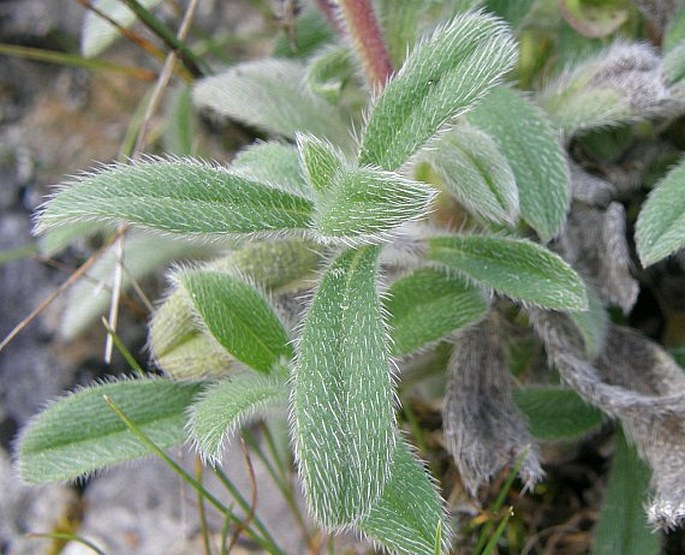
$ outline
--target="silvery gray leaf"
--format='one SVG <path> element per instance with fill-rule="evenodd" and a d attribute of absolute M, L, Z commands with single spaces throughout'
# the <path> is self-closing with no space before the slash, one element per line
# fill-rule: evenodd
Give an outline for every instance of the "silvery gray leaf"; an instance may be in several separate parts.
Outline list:
<path fill-rule="evenodd" d="M 512 388 L 511 376 L 505 362 L 504 342 L 492 320 L 486 320 L 461 332 L 456 336 L 454 350 L 448 365 L 449 372 L 446 398 L 443 413 L 443 427 L 447 448 L 454 458 L 466 489 L 474 496 L 479 486 L 487 482 L 504 468 L 515 464 L 520 456 L 524 458 L 518 474 L 528 487 L 540 480 L 543 474 L 538 457 L 538 452 L 529 433 L 525 419 L 514 403 L 511 392 Z"/>
<path fill-rule="evenodd" d="M 652 469 L 652 486 L 654 493 L 648 508 L 649 522 L 658 528 L 671 528 L 685 523 L 685 373 L 661 347 L 629 329 L 613 326 L 608 332 L 603 353 L 593 363 L 584 358 L 578 348 L 580 337 L 568 318 L 561 314 L 533 309 L 531 313 L 531 320 L 536 331 L 544 342 L 549 359 L 556 366 L 563 378 L 587 400 L 608 414 L 620 420 L 627 435 Z"/>
<path fill-rule="evenodd" d="M 562 255 L 597 292 L 605 303 L 618 305 L 626 314 L 636 302 L 640 287 L 630 273 L 631 261 L 626 237 L 625 220 L 625 213 L 622 205 L 613 201 L 605 211 L 579 203 L 575 203 L 569 216 L 566 228 L 559 242 L 559 247 Z"/>
<path fill-rule="evenodd" d="M 591 206 L 606 207 L 615 195 L 616 189 L 614 185 L 608 181 L 595 176 L 585 171 L 579 166 L 575 164 L 570 164 L 571 186 L 572 197 L 574 201 L 578 201 Z"/>

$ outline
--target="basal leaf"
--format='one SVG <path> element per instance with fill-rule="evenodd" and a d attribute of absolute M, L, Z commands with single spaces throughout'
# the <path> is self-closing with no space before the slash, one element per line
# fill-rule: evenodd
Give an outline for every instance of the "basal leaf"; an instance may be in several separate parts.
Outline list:
<path fill-rule="evenodd" d="M 282 230 L 301 230 L 309 226 L 312 210 L 310 201 L 302 197 L 232 173 L 222 168 L 206 165 L 190 159 L 158 159 L 150 158 L 130 165 L 116 164 L 104 167 L 100 171 L 78 177 L 70 186 L 62 189 L 47 203 L 39 215 L 37 228 L 38 232 L 63 224 L 81 221 L 126 222 L 166 232 L 215 236 Z"/>
<path fill-rule="evenodd" d="M 488 303 L 481 290 L 467 283 L 462 279 L 443 270 L 434 268 L 422 268 L 399 278 L 390 286 L 384 306 L 388 314 L 388 323 L 393 343 L 393 354 L 398 355 L 408 354 L 445 337 L 455 330 L 482 317 L 488 308 Z"/>
<path fill-rule="evenodd" d="M 381 495 L 388 480 L 395 449 L 393 394 L 389 361 L 389 353 L 376 285 L 377 246 L 344 251 L 332 264 L 323 277 L 304 321 L 294 369 L 292 412 L 297 460 L 308 504 L 317 520 L 326 527 L 338 527 L 348 525 L 367 512 Z"/>
<path fill-rule="evenodd" d="M 602 421 L 602 413 L 594 407 L 588 404 L 571 389 L 555 387 L 529 387 L 522 389 L 514 390 L 514 399 L 517 405 L 526 416 L 528 421 L 530 431 L 533 436 L 543 439 L 558 439 L 578 437 L 598 427 Z"/>
<path fill-rule="evenodd" d="M 587 310 L 588 303 L 583 282 L 570 266 L 565 263 L 561 258 L 544 247 L 523 239 L 470 235 L 454 235 L 429 239 L 428 258 L 433 261 L 458 270 L 466 276 L 491 287 L 499 293 L 523 302 L 559 310 Z"/>
<path fill-rule="evenodd" d="M 30 483 L 42 483 L 71 480 L 114 464 L 151 454 L 148 448 L 137 439 L 103 399 L 106 394 L 158 447 L 166 448 L 183 443 L 185 439 L 186 410 L 202 387 L 199 383 L 179 382 L 157 379 L 138 379 L 98 385 L 82 390 L 56 401 L 31 421 L 21 434 L 18 445 L 18 468 L 21 478 Z"/>
<path fill-rule="evenodd" d="M 81 52 L 83 56 L 89 58 L 97 56 L 121 35 L 118 29 L 93 11 L 89 10 L 85 13 L 81 37 Z M 136 15 L 120 0 L 94 0 L 92 4 L 122 26 L 128 29 L 136 20 Z M 144 8 L 150 9 L 159 4 L 162 0 L 138 0 Z"/>
<path fill-rule="evenodd" d="M 280 376 L 263 376 L 251 374 L 239 374 L 232 378 L 215 383 L 200 394 L 191 407 L 188 427 L 190 436 L 199 452 L 206 458 L 216 462 L 221 456 L 228 441 L 239 429 L 254 418 L 261 416 L 264 412 L 275 407 L 285 408 L 287 404 L 287 388 L 284 378 Z"/>
<path fill-rule="evenodd" d="M 451 132 L 442 136 L 437 146 L 426 153 L 426 157 L 441 178 L 447 190 L 452 194 L 471 212 L 496 223 L 514 225 L 519 215 L 519 196 L 515 176 L 507 159 L 490 136 L 472 125 L 460 125 Z"/>
<path fill-rule="evenodd" d="M 295 60 L 279 59 L 264 59 L 255 61 L 244 62 L 230 68 L 223 73 L 200 80 L 195 86 L 193 96 L 195 103 L 201 108 L 208 108 L 219 114 L 258 128 L 272 134 L 294 139 L 297 131 L 309 132 L 318 137 L 326 138 L 335 144 L 345 147 L 351 145 L 351 135 L 349 131 L 350 118 L 325 100 L 309 91 L 305 86 L 306 72 L 304 65 Z"/>
<path fill-rule="evenodd" d="M 481 13 L 467 13 L 457 17 L 447 24 L 436 29 L 432 36 L 417 45 L 397 74 L 391 79 L 373 108 L 362 136 L 359 158 L 360 165 L 376 165 L 387 170 L 395 170 L 404 163 L 435 134 L 449 119 L 464 113 L 473 107 L 514 65 L 516 57 L 515 41 L 501 20 Z"/>
<path fill-rule="evenodd" d="M 435 192 L 423 184 L 405 179 L 396 174 L 371 168 L 359 168 L 345 167 L 335 175 L 330 187 L 317 199 L 313 227 L 323 241 L 339 241 L 347 243 L 365 243 L 378 241 L 404 223 L 416 220 L 428 211 L 429 204 L 434 196 Z"/>
<path fill-rule="evenodd" d="M 628 446 L 624 434 L 620 432 L 612 461 L 608 484 L 605 490 L 602 511 L 594 532 L 594 541 L 591 553 L 595 555 L 657 555 L 662 552 L 660 536 L 652 530 L 648 524 L 644 509 L 649 491 L 650 472 L 648 466 L 640 460 L 634 448 Z"/>
<path fill-rule="evenodd" d="M 304 173 L 310 186 L 316 191 L 320 192 L 324 191 L 331 186 L 334 177 L 341 171 L 343 162 L 343 155 L 332 146 L 310 135 L 298 134 L 297 141 L 301 165 Z"/>
<path fill-rule="evenodd" d="M 392 477 L 386 485 L 380 498 L 367 515 L 357 524 L 357 528 L 369 538 L 381 544 L 391 552 L 406 555 L 433 555 L 444 552 L 449 542 L 449 532 L 446 525 L 444 507 L 434 485 L 426 471 L 404 443 L 400 442 L 397 446 L 392 468 Z M 436 550 L 436 538 L 443 538 Z"/>
<path fill-rule="evenodd" d="M 681 162 L 667 174 L 656 186 L 649 195 L 641 210 L 636 223 L 636 240 L 637 252 L 642 265 L 646 267 L 657 262 L 685 246 L 685 162 Z"/>
<path fill-rule="evenodd" d="M 286 331 L 265 297 L 250 284 L 236 276 L 224 273 L 197 270 L 181 272 L 180 281 L 187 291 L 203 324 L 215 339 L 234 357 L 257 371 L 268 373 L 291 358 L 292 351 Z"/>
<path fill-rule="evenodd" d="M 476 110 L 469 114 L 468 120 L 489 134 L 507 158 L 516 179 L 521 214 L 526 221 L 538 234 L 543 241 L 548 241 L 557 235 L 563 227 L 570 201 L 569 170 L 558 135 L 541 111 L 519 92 L 501 87 L 496 89 L 482 101 Z"/>

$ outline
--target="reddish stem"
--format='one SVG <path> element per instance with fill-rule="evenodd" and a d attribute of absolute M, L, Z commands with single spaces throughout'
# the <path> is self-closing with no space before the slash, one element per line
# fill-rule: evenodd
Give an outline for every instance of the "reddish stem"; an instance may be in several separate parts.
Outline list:
<path fill-rule="evenodd" d="M 348 31 L 358 51 L 363 63 L 365 72 L 372 88 L 380 92 L 394 71 L 373 7 L 371 0 L 339 0 L 343 16 L 346 22 Z"/>

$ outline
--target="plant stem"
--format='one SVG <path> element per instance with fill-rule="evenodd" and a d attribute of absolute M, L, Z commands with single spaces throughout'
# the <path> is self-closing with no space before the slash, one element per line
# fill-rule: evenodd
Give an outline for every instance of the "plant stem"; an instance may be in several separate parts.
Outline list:
<path fill-rule="evenodd" d="M 394 71 L 373 7 L 371 0 L 340 0 L 340 6 L 350 35 L 361 58 L 368 81 L 373 89 L 380 92 Z"/>

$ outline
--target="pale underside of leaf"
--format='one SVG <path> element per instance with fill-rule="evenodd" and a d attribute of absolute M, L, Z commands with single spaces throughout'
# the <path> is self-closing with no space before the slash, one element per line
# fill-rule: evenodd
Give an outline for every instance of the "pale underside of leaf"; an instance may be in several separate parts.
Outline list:
<path fill-rule="evenodd" d="M 487 134 L 475 127 L 467 124 L 462 124 L 443 136 L 437 146 L 426 153 L 427 158 L 441 177 L 446 188 L 452 194 L 471 212 L 493 222 L 508 225 L 514 225 L 519 214 L 519 195 L 514 174 L 508 161 L 500 151 L 498 146 Z"/>
<path fill-rule="evenodd" d="M 452 268 L 477 281 L 490 287 L 499 293 L 523 302 L 561 310 L 586 310 L 588 303 L 583 282 L 573 270 L 559 257 L 544 247 L 523 239 L 470 235 L 453 235 L 444 237 L 437 237 L 429 240 L 428 258 L 432 261 Z"/>
<path fill-rule="evenodd" d="M 103 396 L 108 396 L 158 447 L 165 448 L 180 444 L 185 440 L 186 409 L 203 386 L 199 383 L 141 379 L 93 386 L 56 401 L 31 421 L 21 434 L 18 450 L 19 460 L 18 467 L 21 478 L 29 483 L 42 483 L 71 480 L 115 464 L 151 454 L 147 446 L 140 442 L 106 403 Z"/>
<path fill-rule="evenodd" d="M 435 31 L 431 37 L 418 44 L 398 72 L 387 85 L 372 110 L 363 134 L 359 157 L 359 165 L 376 165 L 387 170 L 395 170 L 402 165 L 450 119 L 464 113 L 471 108 L 494 86 L 498 83 L 515 62 L 515 43 L 509 31 L 501 20 L 481 13 L 468 13 L 457 17 Z"/>
<path fill-rule="evenodd" d="M 685 162 L 681 162 L 662 179 L 648 197 L 638 217 L 636 225 L 636 236 L 637 251 L 641 261 L 645 267 L 655 263 L 685 246 Z"/>
<path fill-rule="evenodd" d="M 293 431 L 299 468 L 309 506 L 317 520 L 326 528 L 346 527 L 366 513 L 381 494 L 390 474 L 391 463 L 395 448 L 393 393 L 389 362 L 389 352 L 375 280 L 378 251 L 377 247 L 362 247 L 342 253 L 325 273 L 304 321 L 294 369 L 292 404 Z"/>
<path fill-rule="evenodd" d="M 218 167 L 206 165 L 190 159 L 150 159 L 128 165 L 116 164 L 105 167 L 98 172 L 81 176 L 70 186 L 62 189 L 45 205 L 37 220 L 37 232 L 66 223 L 97 220 L 117 223 L 123 221 L 165 232 L 195 234 L 209 237 L 248 233 L 304 230 L 309 224 L 313 205 L 307 199 L 237 175 Z"/>
<path fill-rule="evenodd" d="M 274 135 L 294 139 L 297 132 L 309 132 L 316 136 L 325 138 L 344 148 L 349 147 L 353 139 L 349 129 L 351 118 L 323 99 L 307 90 L 305 85 L 306 73 L 305 67 L 299 61 L 284 59 L 264 59 L 255 61 L 244 62 L 230 68 L 223 73 L 203 79 L 196 84 L 193 93 L 194 101 L 199 108 L 208 108 L 219 114 L 262 129 Z"/>

